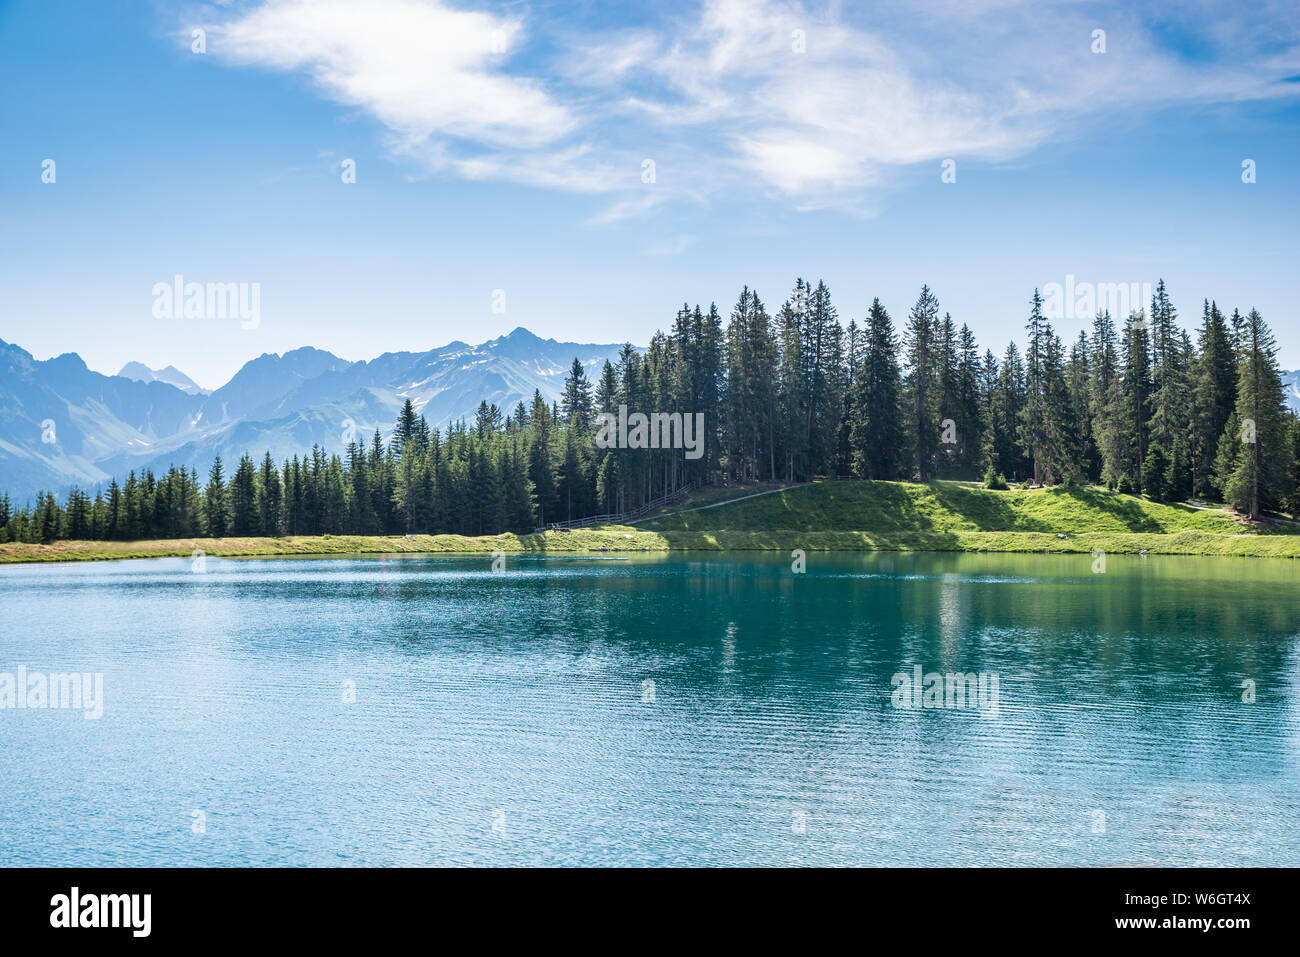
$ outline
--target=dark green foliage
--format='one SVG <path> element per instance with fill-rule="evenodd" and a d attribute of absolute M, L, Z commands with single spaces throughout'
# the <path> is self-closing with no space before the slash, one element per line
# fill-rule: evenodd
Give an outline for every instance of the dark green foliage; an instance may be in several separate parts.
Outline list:
<path fill-rule="evenodd" d="M 898 363 L 898 345 L 891 319 L 879 300 L 875 298 L 870 309 L 863 336 L 863 357 L 854 382 L 854 394 L 850 404 L 851 429 L 850 440 L 853 452 L 853 471 L 858 476 L 872 479 L 893 480 L 901 478 L 908 450 L 902 418 L 901 399 L 902 386 Z"/>
<path fill-rule="evenodd" d="M 933 477 L 941 440 L 939 406 L 941 400 L 939 374 L 940 358 L 937 341 L 940 332 L 937 299 L 928 286 L 924 286 L 910 314 L 904 335 L 904 360 L 906 371 L 904 382 L 905 423 L 911 446 L 911 473 L 923 483 Z"/>
<path fill-rule="evenodd" d="M 1280 375 L 1276 361 L 1276 346 L 1271 332 L 1258 312 L 1252 309 L 1241 327 L 1239 346 L 1241 360 L 1238 373 L 1238 387 L 1234 418 L 1238 431 L 1236 447 L 1226 449 L 1223 474 L 1225 498 L 1237 509 L 1256 519 L 1266 510 L 1279 508 L 1291 496 L 1294 471 L 1288 421 Z M 1225 431 L 1225 440 L 1233 437 Z"/>
<path fill-rule="evenodd" d="M 985 488 L 992 490 L 1004 491 L 1009 489 L 1005 478 L 1002 474 L 998 473 L 990 466 L 985 473 L 983 483 Z"/>
<path fill-rule="evenodd" d="M 1237 363 L 1232 331 L 1216 304 L 1207 300 L 1204 304 L 1202 326 L 1198 333 L 1198 353 L 1192 369 L 1194 413 L 1190 452 L 1194 494 L 1218 496 L 1223 491 L 1216 479 L 1214 463 L 1218 453 L 1218 439 L 1223 435 L 1235 407 L 1237 386 Z"/>
<path fill-rule="evenodd" d="M 1148 497 L 1155 501 L 1165 501 L 1167 494 L 1167 481 L 1169 473 L 1170 460 L 1161 445 L 1153 444 L 1149 449 L 1143 467 L 1143 472 L 1145 484 L 1145 491 Z"/>

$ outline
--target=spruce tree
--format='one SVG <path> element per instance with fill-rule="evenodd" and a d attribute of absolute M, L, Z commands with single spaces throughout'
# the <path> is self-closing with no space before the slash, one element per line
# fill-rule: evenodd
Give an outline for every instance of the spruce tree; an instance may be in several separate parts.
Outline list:
<path fill-rule="evenodd" d="M 564 383 L 561 405 L 561 414 L 565 423 L 576 422 L 577 426 L 584 434 L 591 426 L 593 411 L 592 389 L 579 359 L 575 357 Z"/>
<path fill-rule="evenodd" d="M 918 481 L 927 482 L 933 477 L 940 436 L 937 410 L 938 406 L 936 341 L 939 303 L 928 287 L 924 285 L 909 317 L 904 336 L 904 359 L 906 367 L 904 386 L 908 436 L 911 444 L 913 473 Z"/>
<path fill-rule="evenodd" d="M 1193 372 L 1193 385 L 1196 417 L 1193 426 L 1192 466 L 1194 477 L 1193 494 L 1213 497 L 1222 494 L 1222 486 L 1216 478 L 1214 464 L 1218 453 L 1219 441 L 1235 408 L 1237 391 L 1237 358 L 1232 331 L 1216 303 L 1206 300 L 1204 304 L 1202 326 L 1198 333 L 1198 353 Z"/>
<path fill-rule="evenodd" d="M 529 478 L 533 486 L 537 510 L 538 525 L 560 520 L 560 497 L 556 475 L 553 420 L 551 411 L 539 392 L 535 391 L 530 412 L 530 420 L 532 424 L 532 443 L 529 449 Z"/>
<path fill-rule="evenodd" d="M 266 451 L 259 474 L 256 489 L 256 504 L 260 534 L 270 537 L 277 537 L 282 534 L 280 526 L 282 495 L 279 473 L 270 452 Z"/>
<path fill-rule="evenodd" d="M 1052 425 L 1049 393 L 1051 384 L 1050 354 L 1053 332 L 1050 323 L 1043 314 L 1042 299 L 1036 288 L 1031 301 L 1031 312 L 1026 324 L 1027 338 L 1025 354 L 1025 401 L 1020 413 L 1022 447 L 1030 459 L 1034 484 L 1042 484 L 1048 476 Z"/>
<path fill-rule="evenodd" d="M 261 534 L 260 521 L 256 506 L 256 470 L 250 457 L 246 452 L 241 458 L 231 485 L 230 496 L 231 522 L 231 531 L 235 536 L 248 537 Z"/>
<path fill-rule="evenodd" d="M 1122 369 L 1118 380 L 1115 399 L 1108 416 L 1112 440 L 1104 443 L 1104 447 L 1113 449 L 1119 459 L 1111 466 L 1116 475 L 1128 475 L 1137 491 L 1144 489 L 1143 467 L 1150 442 L 1149 425 L 1152 390 L 1150 334 L 1145 314 L 1138 311 L 1130 314 L 1126 323 L 1122 346 Z"/>
<path fill-rule="evenodd" d="M 783 479 L 794 482 L 797 473 L 800 479 L 804 477 L 810 451 L 810 430 L 809 411 L 811 400 L 808 363 L 805 358 L 804 336 L 807 329 L 807 287 L 799 277 L 792 297 L 784 303 L 776 319 L 779 346 L 777 372 L 778 404 L 780 419 L 779 426 L 783 439 L 782 445 Z"/>
<path fill-rule="evenodd" d="M 222 538 L 226 536 L 230 525 L 229 506 L 221 457 L 216 455 L 209 473 L 205 493 L 204 511 L 209 535 L 214 538 Z"/>
<path fill-rule="evenodd" d="M 1271 331 L 1257 310 L 1252 309 L 1243 323 L 1241 334 L 1243 356 L 1238 375 L 1238 392 L 1235 412 L 1239 431 L 1239 441 L 1233 469 L 1226 482 L 1225 494 L 1229 502 L 1252 519 L 1258 519 L 1264 511 L 1277 508 L 1290 497 L 1292 472 L 1284 394 L 1276 358 L 1276 345 Z"/>
<path fill-rule="evenodd" d="M 979 353 L 973 331 L 963 323 L 958 336 L 958 362 L 954 416 L 957 434 L 956 466 L 963 478 L 979 473 L 982 459 L 982 440 L 984 433 L 984 403 L 980 384 L 981 368 Z"/>
<path fill-rule="evenodd" d="M 904 430 L 901 403 L 902 384 L 898 361 L 898 344 L 891 318 L 877 297 L 873 302 L 864 326 L 863 360 L 855 382 L 856 393 L 851 437 L 855 473 L 865 479 L 894 480 L 901 478 L 908 452 Z"/>

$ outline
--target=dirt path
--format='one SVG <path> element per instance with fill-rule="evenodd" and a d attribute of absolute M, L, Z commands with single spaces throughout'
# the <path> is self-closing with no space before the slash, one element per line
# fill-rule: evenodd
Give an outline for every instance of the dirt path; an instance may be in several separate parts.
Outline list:
<path fill-rule="evenodd" d="M 1184 504 L 1197 510 L 1211 511 L 1233 516 L 1238 514 L 1227 508 L 1205 505 L 1196 501 L 1188 500 Z M 1271 516 L 1264 516 L 1259 521 L 1264 524 L 1273 523 L 1300 527 L 1300 521 Z"/>
<path fill-rule="evenodd" d="M 710 509 L 757 497 L 786 491 L 815 484 L 811 482 L 805 482 L 742 496 L 736 498 L 701 506 L 677 510 L 657 516 L 648 516 L 626 523 L 632 525 L 646 521 L 652 518 L 657 519 L 684 513 Z"/>

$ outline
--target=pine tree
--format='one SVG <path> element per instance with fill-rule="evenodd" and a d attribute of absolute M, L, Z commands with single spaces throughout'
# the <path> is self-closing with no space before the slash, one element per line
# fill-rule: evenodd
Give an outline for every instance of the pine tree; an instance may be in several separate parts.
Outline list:
<path fill-rule="evenodd" d="M 1000 375 L 999 363 L 991 349 L 986 348 L 979 370 L 978 382 L 980 395 L 983 426 L 981 441 L 981 450 L 980 467 L 986 474 L 992 472 L 993 476 L 998 475 L 999 453 L 1003 439 L 1000 433 L 1000 418 L 998 412 L 998 383 Z"/>
<path fill-rule="evenodd" d="M 279 473 L 269 451 L 265 453 L 260 472 L 255 497 L 259 528 L 262 535 L 270 537 L 277 537 L 282 534 L 280 526 L 282 495 Z"/>
<path fill-rule="evenodd" d="M 348 527 L 356 533 L 363 534 L 374 534 L 379 531 L 377 516 L 374 511 L 372 491 L 372 483 L 365 451 L 354 441 L 349 443 L 345 451 L 350 481 L 351 493 L 349 500 L 349 512 Z"/>
<path fill-rule="evenodd" d="M 250 457 L 246 452 L 241 458 L 231 485 L 230 496 L 231 520 L 231 531 L 235 536 L 244 537 L 255 536 L 261 534 L 260 518 L 256 506 L 256 470 Z"/>
<path fill-rule="evenodd" d="M 584 431 L 590 430 L 592 418 L 592 387 L 580 362 L 575 356 L 569 373 L 566 377 L 561 402 L 561 413 L 565 423 L 577 422 L 578 427 Z"/>
<path fill-rule="evenodd" d="M 937 415 L 940 425 L 940 444 L 937 450 L 939 464 L 936 468 L 937 474 L 951 474 L 958 464 L 961 435 L 960 411 L 957 407 L 958 348 L 956 327 L 950 315 L 945 313 L 943 319 L 937 323 L 935 344 Z"/>
<path fill-rule="evenodd" d="M 784 438 L 782 444 L 783 476 L 786 481 L 794 481 L 797 473 L 800 479 L 806 475 L 810 456 L 811 424 L 809 409 L 811 401 L 810 363 L 805 356 L 804 336 L 808 326 L 808 289 L 800 277 L 791 298 L 784 303 L 776 318 L 779 348 L 777 373 L 779 421 L 780 431 Z"/>
<path fill-rule="evenodd" d="M 991 446 L 990 459 L 997 472 L 1014 481 L 1019 481 L 1029 473 L 1030 464 L 1024 450 L 1026 445 L 1021 439 L 1022 412 L 1026 401 L 1025 367 L 1017 346 L 1012 342 L 1008 345 L 998 372 L 998 382 L 993 396 L 991 421 L 993 441 Z"/>
<path fill-rule="evenodd" d="M 108 498 L 106 506 L 107 512 L 107 519 L 104 537 L 110 541 L 124 537 L 124 527 L 125 517 L 122 492 L 115 478 L 114 479 L 110 481 Z"/>
<path fill-rule="evenodd" d="M 898 362 L 898 344 L 891 318 L 878 299 L 873 300 L 864 328 L 863 360 L 855 382 L 856 393 L 851 437 L 855 473 L 866 479 L 895 480 L 901 476 L 907 454 L 901 407 L 902 385 Z"/>
<path fill-rule="evenodd" d="M 1204 304 L 1202 325 L 1198 335 L 1198 354 L 1193 373 L 1196 415 L 1193 431 L 1194 443 L 1192 447 L 1193 495 L 1216 496 L 1222 494 L 1222 487 L 1216 479 L 1214 464 L 1218 451 L 1219 441 L 1235 408 L 1237 391 L 1237 358 L 1232 331 L 1216 304 L 1207 300 Z"/>
<path fill-rule="evenodd" d="M 505 477 L 505 519 L 509 529 L 521 534 L 534 531 L 534 501 L 532 487 L 528 477 L 528 465 L 523 446 L 523 438 L 516 433 L 507 447 L 503 446 L 501 452 L 503 473 Z"/>
<path fill-rule="evenodd" d="M 533 439 L 529 452 L 529 479 L 533 485 L 539 525 L 560 520 L 560 499 L 556 475 L 553 420 L 551 411 L 538 391 L 535 391 L 530 412 Z"/>
<path fill-rule="evenodd" d="M 824 281 L 819 281 L 811 292 L 805 317 L 803 362 L 805 368 L 804 389 L 807 399 L 805 437 L 804 445 L 808 459 L 804 474 L 807 478 L 828 468 L 833 438 L 838 424 L 838 406 L 833 397 L 833 379 L 838 360 L 840 327 L 837 312 L 831 301 L 830 292 Z"/>
<path fill-rule="evenodd" d="M 1287 510 L 1293 517 L 1300 517 L 1300 416 L 1289 414 L 1287 423 L 1288 433 L 1288 444 L 1290 448 L 1290 475 L 1287 481 L 1290 493 L 1283 502 Z"/>
<path fill-rule="evenodd" d="M 1176 311 L 1169 299 L 1163 279 L 1160 279 L 1152 299 L 1150 320 L 1152 355 L 1152 386 L 1150 432 L 1151 440 L 1167 450 L 1172 448 L 1176 439 L 1184 434 L 1186 425 L 1187 393 L 1189 385 L 1183 359 L 1180 334 L 1176 324 Z"/>
<path fill-rule="evenodd" d="M 1064 348 L 1061 339 L 1052 331 L 1048 323 L 1043 366 L 1043 396 L 1045 416 L 1046 440 L 1043 449 L 1046 479 L 1050 483 L 1076 484 L 1082 480 L 1081 445 L 1077 423 L 1066 377 Z"/>
<path fill-rule="evenodd" d="M 1071 414 L 1074 420 L 1078 444 L 1079 460 L 1083 476 L 1088 482 L 1097 482 L 1101 472 L 1100 456 L 1093 433 L 1092 394 L 1093 375 L 1090 366 L 1090 349 L 1086 333 L 1081 331 L 1072 347 L 1066 369 L 1067 386 L 1070 396 Z"/>
<path fill-rule="evenodd" d="M 1114 457 L 1107 469 L 1115 476 L 1128 476 L 1138 491 L 1144 489 L 1143 468 L 1149 445 L 1149 421 L 1152 390 L 1150 340 L 1146 316 L 1140 311 L 1131 314 L 1126 323 L 1122 346 L 1122 367 L 1107 416 L 1107 435 L 1103 443 L 1103 455 L 1108 449 Z"/>
<path fill-rule="evenodd" d="M 730 472 L 740 481 L 758 480 L 762 468 L 772 480 L 777 476 L 775 438 L 778 415 L 778 394 L 777 383 L 778 345 L 766 310 L 757 294 L 746 287 L 741 292 L 727 331 L 727 370 L 725 431 L 728 438 L 728 463 Z"/>
<path fill-rule="evenodd" d="M 1233 470 L 1226 483 L 1225 494 L 1232 505 L 1253 519 L 1258 519 L 1264 511 L 1277 508 L 1290 497 L 1291 467 L 1284 394 L 1276 358 L 1276 346 L 1272 333 L 1257 310 L 1252 309 L 1244 321 L 1241 337 L 1243 356 L 1238 375 L 1238 392 L 1235 412 L 1240 431 L 1240 441 Z"/>
<path fill-rule="evenodd" d="M 85 492 L 74 485 L 68 494 L 64 525 L 61 536 L 76 540 L 88 539 L 91 527 L 90 518 L 90 502 Z"/>
<path fill-rule="evenodd" d="M 982 459 L 982 439 L 985 430 L 984 405 L 980 384 L 981 367 L 977 344 L 973 332 L 963 323 L 958 338 L 958 360 L 955 405 L 953 412 L 957 435 L 956 466 L 960 475 L 967 476 L 979 473 Z"/>
<path fill-rule="evenodd" d="M 558 493 L 561 510 L 566 521 L 590 514 L 587 490 L 587 448 L 584 433 L 571 427 L 563 429 L 563 449 L 558 477 Z"/>
<path fill-rule="evenodd" d="M 1167 485 L 1166 480 L 1170 463 L 1161 445 L 1153 443 L 1150 447 L 1143 465 L 1143 472 L 1145 484 L 1145 491 L 1149 498 L 1155 501 L 1164 501 L 1167 497 Z"/>
<path fill-rule="evenodd" d="M 408 397 L 403 404 L 391 442 L 394 459 L 400 461 L 404 447 L 419 433 L 419 418 L 414 409 L 412 400 Z"/>
<path fill-rule="evenodd" d="M 912 461 L 915 478 L 925 483 L 933 477 L 940 437 L 937 409 L 936 339 L 939 303 L 928 287 L 923 285 L 920 295 L 910 314 L 904 337 L 905 364 L 907 369 L 904 385 L 907 426 L 912 444 Z"/>
<path fill-rule="evenodd" d="M 204 509 L 209 536 L 222 539 L 227 534 L 230 524 L 229 506 L 221 457 L 217 454 L 210 469 L 205 492 Z"/>
<path fill-rule="evenodd" d="M 1053 334 L 1050 323 L 1043 315 L 1041 296 L 1036 288 L 1031 301 L 1031 313 L 1026 325 L 1028 335 L 1025 356 L 1025 403 L 1021 411 L 1021 438 L 1024 450 L 1031 460 L 1034 485 L 1042 484 L 1047 476 L 1048 445 L 1050 437 L 1048 382 L 1049 374 L 1048 355 Z"/>
<path fill-rule="evenodd" d="M 720 466 L 721 446 L 719 436 L 721 432 L 723 401 L 726 379 L 725 339 L 722 320 L 716 304 L 711 303 L 708 313 L 700 315 L 697 308 L 693 321 L 697 315 L 699 324 L 698 366 L 695 377 L 696 411 L 704 415 L 705 429 L 705 453 L 695 466 L 698 480 L 712 480 Z"/>

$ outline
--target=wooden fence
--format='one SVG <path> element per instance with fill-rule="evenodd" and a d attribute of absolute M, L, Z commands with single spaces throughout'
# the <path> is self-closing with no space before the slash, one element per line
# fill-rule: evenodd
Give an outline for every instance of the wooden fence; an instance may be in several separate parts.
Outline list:
<path fill-rule="evenodd" d="M 639 518 L 656 509 L 680 499 L 696 487 L 698 483 L 692 482 L 678 488 L 674 491 L 653 500 L 633 510 L 620 513 L 612 513 L 563 522 L 547 523 L 537 528 L 537 532 L 566 530 L 605 524 L 622 524 Z"/>

